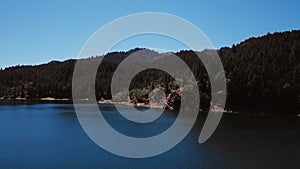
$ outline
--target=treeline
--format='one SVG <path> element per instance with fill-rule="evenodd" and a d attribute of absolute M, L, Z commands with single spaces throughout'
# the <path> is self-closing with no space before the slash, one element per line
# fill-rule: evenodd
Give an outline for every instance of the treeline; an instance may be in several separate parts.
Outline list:
<path fill-rule="evenodd" d="M 218 52 L 223 63 L 226 74 L 228 91 L 227 102 L 226 108 L 237 111 L 267 112 L 290 113 L 297 113 L 300 106 L 300 30 L 280 33 L 268 34 L 262 37 L 256 38 L 251 38 L 239 44 L 228 47 L 221 48 Z M 54 61 L 47 64 L 35 66 L 17 66 L 4 69 L 0 73 L 0 98 L 24 98 L 31 99 L 48 97 L 61 98 L 72 98 L 72 75 L 76 60 L 68 60 L 63 62 Z M 161 88 L 167 95 L 177 88 L 173 83 L 174 79 L 165 72 L 153 69 L 149 69 L 138 74 L 132 81 L 130 87 L 130 99 L 135 102 L 149 102 L 149 92 L 156 88 Z M 143 49 L 138 48 L 125 52 L 113 52 L 103 56 L 95 57 L 87 59 L 92 62 L 100 57 L 104 57 L 97 74 L 96 83 L 96 96 L 98 100 L 103 99 L 111 99 L 110 88 L 111 78 L 119 63 L 131 54 Z M 181 51 L 174 54 L 187 63 L 195 75 L 201 95 L 201 108 L 207 108 L 210 103 L 210 85 L 206 70 L 194 51 Z M 199 53 L 209 58 L 209 50 Z"/>
<path fill-rule="evenodd" d="M 228 84 L 228 105 L 233 108 L 251 108 L 267 112 L 269 111 L 286 112 L 299 112 L 300 104 L 300 30 L 288 32 L 269 34 L 259 38 L 251 38 L 237 45 L 234 45 L 230 48 L 221 48 L 219 51 L 226 73 L 226 77 L 229 79 Z"/>

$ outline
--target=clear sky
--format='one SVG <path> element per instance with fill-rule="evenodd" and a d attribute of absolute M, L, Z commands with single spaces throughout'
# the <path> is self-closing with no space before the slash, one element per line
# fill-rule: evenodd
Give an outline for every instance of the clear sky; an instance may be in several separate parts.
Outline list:
<path fill-rule="evenodd" d="M 4 0 L 0 2 L 0 55 L 1 59 L 0 66 L 2 68 L 19 64 L 37 64 L 44 63 L 54 60 L 64 60 L 72 58 L 77 58 L 80 50 L 88 38 L 97 30 L 111 21 L 125 15 L 141 12 L 160 12 L 173 14 L 183 18 L 191 22 L 204 32 L 210 39 L 216 48 L 224 46 L 230 46 L 253 36 L 260 36 L 266 34 L 267 32 L 286 31 L 294 29 L 300 29 L 300 0 L 274 0 L 270 1 L 254 0 L 222 0 L 218 1 L 210 0 L 205 1 L 197 0 L 151 0 L 108 0 L 104 1 L 98 0 L 72 1 L 48 0 L 35 0 L 18 1 L 12 0 Z M 115 50 L 126 50 L 136 47 L 144 47 L 159 48 L 174 51 L 178 51 L 184 47 L 176 42 L 165 43 L 164 40 L 155 40 L 155 37 L 147 37 L 141 38 L 137 38 L 133 38 L 116 47 Z"/>

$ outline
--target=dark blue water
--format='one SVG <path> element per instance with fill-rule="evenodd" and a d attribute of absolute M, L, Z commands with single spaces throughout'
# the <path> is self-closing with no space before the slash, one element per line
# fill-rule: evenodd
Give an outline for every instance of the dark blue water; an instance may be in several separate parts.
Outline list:
<path fill-rule="evenodd" d="M 209 168 L 213 169 L 220 168 L 228 169 L 253 168 L 300 168 L 300 119 L 296 117 L 240 115 L 225 115 L 213 136 L 205 144 L 198 144 L 197 139 L 204 121 L 204 116 L 198 120 L 196 124 L 188 136 L 179 144 L 174 148 L 167 152 L 158 156 L 142 159 L 132 159 L 120 157 L 109 153 L 99 147 L 85 134 L 78 121 L 74 112 L 72 104 L 37 104 L 33 105 L 13 105 L 15 106 L 4 105 L 0 106 L 0 168 L 104 168 L 102 169 L 117 168 L 127 169 L 140 168 L 144 169 L 151 168 L 169 168 L 173 169 L 192 168 L 198 169 L 205 168 Z M 158 134 L 168 128 L 177 116 L 171 113 L 166 113 L 153 123 L 146 125 L 131 123 L 119 115 L 117 111 L 110 105 L 102 105 L 100 106 L 104 111 L 105 117 L 111 124 L 116 129 L 125 134 L 138 137 L 147 137 Z"/>

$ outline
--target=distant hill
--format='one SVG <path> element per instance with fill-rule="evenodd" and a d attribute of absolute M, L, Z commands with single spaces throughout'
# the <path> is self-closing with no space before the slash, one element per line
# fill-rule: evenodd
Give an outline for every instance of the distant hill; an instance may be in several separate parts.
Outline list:
<path fill-rule="evenodd" d="M 228 91 L 227 108 L 234 110 L 245 112 L 251 112 L 292 113 L 299 113 L 300 103 L 300 30 L 270 34 L 256 38 L 251 38 L 231 47 L 225 47 L 217 50 L 223 63 L 228 83 Z M 17 66 L 4 69 L 0 71 L 0 98 L 23 98 L 32 99 L 48 97 L 61 98 L 71 98 L 72 78 L 72 74 L 76 60 L 69 60 L 62 62 L 53 61 L 46 64 L 35 66 Z M 97 99 L 110 99 L 110 82 L 114 71 L 122 60 L 132 53 L 142 49 L 138 48 L 125 52 L 115 52 L 102 56 L 104 59 L 99 69 L 96 80 L 96 93 Z M 147 100 L 149 91 L 158 86 L 164 88 L 166 93 L 170 92 L 170 85 L 173 79 L 164 72 L 156 70 L 147 70 L 137 75 L 131 85 L 131 90 L 139 93 L 140 98 L 134 97 L 140 102 Z M 188 64 L 198 80 L 199 88 L 201 92 L 201 107 L 207 107 L 210 99 L 210 89 L 207 74 L 202 64 L 193 51 L 182 51 L 174 53 Z M 205 50 L 199 53 L 206 56 Z M 99 57 L 86 59 L 88 60 L 99 59 Z"/>

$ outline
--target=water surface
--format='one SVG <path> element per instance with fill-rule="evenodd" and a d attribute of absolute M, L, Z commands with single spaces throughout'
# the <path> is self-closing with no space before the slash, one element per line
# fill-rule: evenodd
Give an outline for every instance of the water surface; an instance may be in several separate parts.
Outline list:
<path fill-rule="evenodd" d="M 227 169 L 254 168 L 299 168 L 300 164 L 300 119 L 296 117 L 274 116 L 232 115 L 224 115 L 220 124 L 213 136 L 203 144 L 198 144 L 197 140 L 204 121 L 204 116 L 198 119 L 194 127 L 188 136 L 179 144 L 174 148 L 167 152 L 158 156 L 142 159 L 132 159 L 120 157 L 112 154 L 100 148 L 85 134 L 78 121 L 74 112 L 72 104 L 18 104 L 16 105 L 4 105 L 0 106 L 0 168 L 101 168 L 105 169 L 114 168 L 130 169 L 135 168 L 168 168 L 172 169 L 193 168 L 199 169 L 204 168 L 212 169 L 221 168 Z M 169 112 L 165 113 L 158 119 L 152 123 L 148 124 L 141 124 L 130 122 L 124 118 L 116 111 L 112 105 L 100 105 L 105 117 L 116 130 L 130 136 L 141 137 L 147 137 L 155 135 L 165 130 L 174 122 L 176 115 Z"/>

